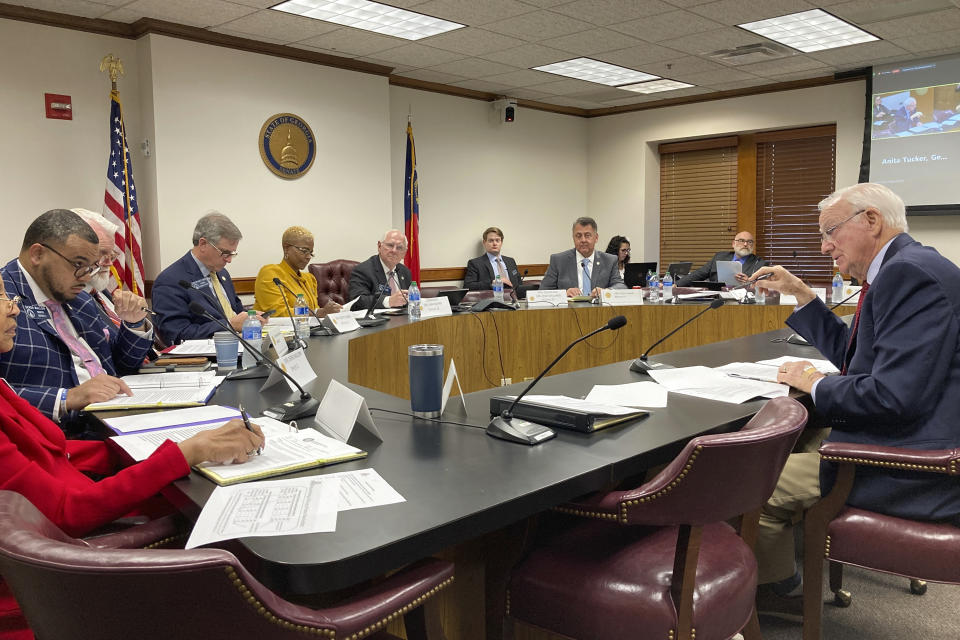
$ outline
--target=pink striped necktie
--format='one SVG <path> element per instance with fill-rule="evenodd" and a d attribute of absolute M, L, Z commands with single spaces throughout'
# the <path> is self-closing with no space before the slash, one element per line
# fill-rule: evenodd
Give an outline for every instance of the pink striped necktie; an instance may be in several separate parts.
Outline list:
<path fill-rule="evenodd" d="M 48 299 L 44 304 L 50 310 L 54 325 L 58 334 L 73 354 L 79 357 L 92 378 L 104 372 L 97 356 L 74 336 L 67 326 L 69 320 L 63 310 L 61 303 Z"/>

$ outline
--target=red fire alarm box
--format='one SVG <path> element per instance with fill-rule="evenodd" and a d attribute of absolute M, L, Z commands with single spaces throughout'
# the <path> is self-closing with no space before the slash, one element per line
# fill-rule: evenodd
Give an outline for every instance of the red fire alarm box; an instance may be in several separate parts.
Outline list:
<path fill-rule="evenodd" d="M 46 117 L 49 119 L 55 119 L 72 120 L 72 101 L 69 95 L 46 93 L 44 95 Z"/>

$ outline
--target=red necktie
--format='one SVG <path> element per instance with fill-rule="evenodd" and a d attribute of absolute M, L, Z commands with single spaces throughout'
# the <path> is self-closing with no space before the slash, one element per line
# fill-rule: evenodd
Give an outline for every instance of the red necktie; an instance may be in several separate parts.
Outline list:
<path fill-rule="evenodd" d="M 91 292 L 96 301 L 114 325 L 119 328 L 122 321 L 112 309 L 108 307 L 99 291 L 95 290 Z"/>
<path fill-rule="evenodd" d="M 856 337 L 858 329 L 861 310 L 867 292 L 869 288 L 869 284 L 865 282 L 861 288 L 857 306 L 851 332 L 851 336 L 845 353 L 843 366 L 841 371 L 841 375 L 846 375 L 849 363 L 855 349 Z"/>

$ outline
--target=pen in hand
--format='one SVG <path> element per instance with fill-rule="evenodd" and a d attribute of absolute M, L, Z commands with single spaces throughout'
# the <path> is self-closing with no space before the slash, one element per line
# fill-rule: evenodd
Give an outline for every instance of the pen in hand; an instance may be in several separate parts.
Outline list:
<path fill-rule="evenodd" d="M 244 423 L 247 430 L 253 432 L 253 430 L 247 413 L 243 407 L 241 403 L 239 406 L 239 410 Z M 262 447 L 258 447 L 256 451 L 258 456 L 262 454 Z"/>
<path fill-rule="evenodd" d="M 730 288 L 731 289 L 737 289 L 746 288 L 753 285 L 758 281 L 767 279 L 773 276 L 773 273 L 767 273 L 757 277 L 756 279 Z"/>

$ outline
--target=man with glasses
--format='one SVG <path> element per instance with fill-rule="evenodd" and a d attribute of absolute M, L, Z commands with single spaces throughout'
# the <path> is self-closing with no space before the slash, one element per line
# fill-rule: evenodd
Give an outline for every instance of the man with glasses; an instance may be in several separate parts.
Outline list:
<path fill-rule="evenodd" d="M 741 273 L 736 276 L 738 281 L 745 282 L 749 276 L 767 264 L 766 261 L 754 254 L 755 242 L 753 235 L 748 231 L 739 231 L 732 242 L 732 251 L 717 252 L 710 261 L 697 270 L 690 273 L 679 280 L 676 286 L 687 286 L 694 281 L 709 281 L 718 282 L 717 267 L 717 261 L 734 261 L 742 264 Z"/>
<path fill-rule="evenodd" d="M 385 295 L 380 305 L 385 308 L 405 306 L 406 302 L 406 293 L 412 279 L 411 271 L 401 263 L 407 249 L 407 241 L 402 231 L 393 229 L 386 232 L 382 240 L 378 242 L 378 254 L 359 264 L 353 269 L 350 278 L 348 299 L 352 300 L 358 297 L 357 309 L 370 308 L 382 291 Z"/>
<path fill-rule="evenodd" d="M 584 295 L 598 297 L 601 289 L 607 288 L 618 289 L 626 288 L 619 273 L 618 258 L 604 252 L 595 252 L 595 245 L 599 238 L 597 223 L 592 217 L 580 217 L 575 220 L 572 226 L 572 236 L 574 248 L 550 255 L 548 267 L 538 288 L 545 290 L 564 289 L 569 297 Z"/>
<path fill-rule="evenodd" d="M 197 302 L 210 314 L 227 322 L 239 333 L 247 316 L 237 295 L 226 267 L 236 255 L 242 235 L 236 225 L 223 213 L 211 212 L 199 218 L 193 233 L 193 248 L 182 257 L 162 271 L 155 280 L 152 292 L 153 309 L 157 316 L 157 327 L 166 342 L 176 344 L 188 339 L 207 339 L 223 328 L 214 321 L 191 312 L 189 306 L 191 302 Z M 264 325 L 268 319 L 258 313 L 257 317 Z M 181 282 L 189 283 L 191 289 L 183 289 Z"/>
<path fill-rule="evenodd" d="M 960 447 L 960 276 L 957 264 L 910 238 L 903 201 L 884 185 L 865 183 L 839 190 L 820 203 L 821 252 L 834 260 L 839 269 L 864 283 L 851 327 L 833 313 L 803 281 L 779 266 L 761 269 L 753 276 L 770 275 L 756 286 L 796 296 L 797 306 L 786 323 L 810 342 L 841 371 L 840 375 L 824 376 L 808 361 L 781 364 L 777 380 L 810 394 L 817 411 L 832 428 L 828 440 L 871 445 L 936 450 Z M 777 487 L 762 514 L 756 552 L 759 563 L 759 610 L 797 614 L 800 609 L 800 578 L 795 564 L 793 528 L 808 507 L 830 490 L 836 474 L 833 464 L 821 461 L 815 451 L 791 454 Z M 955 477 L 859 467 L 847 503 L 864 509 L 910 519 L 960 522 L 960 485 Z"/>
<path fill-rule="evenodd" d="M 13 349 L 0 355 L 0 374 L 18 394 L 74 436 L 84 429 L 85 419 L 79 411 L 92 402 L 104 401 L 131 390 L 117 376 L 137 371 L 152 345 L 152 330 L 146 320 L 143 299 L 126 291 L 114 299 L 114 310 L 121 322 L 117 328 L 101 314 L 97 304 L 87 291 L 91 279 L 104 270 L 98 263 L 98 237 L 91 227 L 76 214 L 68 210 L 56 209 L 45 213 L 32 222 L 26 231 L 19 257 L 2 267 L 2 276 L 8 297 L 19 296 L 22 312 L 17 319 L 17 332 Z"/>
<path fill-rule="evenodd" d="M 289 316 L 288 309 L 292 312 L 298 295 L 302 295 L 312 311 L 319 317 L 339 311 L 342 307 L 336 302 L 330 299 L 321 309 L 318 304 L 318 290 L 316 278 L 310 273 L 304 270 L 314 256 L 314 237 L 310 231 L 300 226 L 292 226 L 284 231 L 282 238 L 283 260 L 278 264 L 266 265 L 260 269 L 255 282 L 255 301 L 254 308 L 263 312 L 271 311 L 277 316 Z M 283 286 L 279 287 L 275 284 L 274 279 L 279 279 Z"/>

